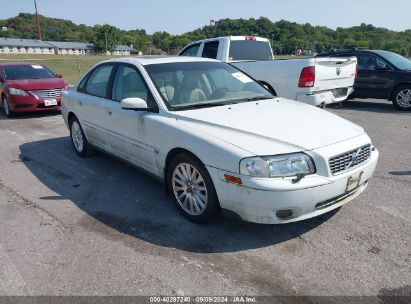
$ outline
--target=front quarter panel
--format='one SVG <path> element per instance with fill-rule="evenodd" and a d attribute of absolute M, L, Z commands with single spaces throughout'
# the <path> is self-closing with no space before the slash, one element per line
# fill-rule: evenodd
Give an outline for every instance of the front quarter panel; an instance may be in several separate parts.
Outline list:
<path fill-rule="evenodd" d="M 183 125 L 171 114 L 163 111 L 159 116 L 151 116 L 145 123 L 147 128 L 152 129 L 152 132 L 148 132 L 151 136 L 152 145 L 158 149 L 158 153 L 156 156 L 160 174 L 162 174 L 166 165 L 166 159 L 168 154 L 175 149 L 183 149 L 192 153 L 206 166 L 222 169 L 228 172 L 238 173 L 240 160 L 245 157 L 251 156 L 249 152 L 225 142 L 207 134 L 202 133 L 197 130 L 190 129 Z"/>

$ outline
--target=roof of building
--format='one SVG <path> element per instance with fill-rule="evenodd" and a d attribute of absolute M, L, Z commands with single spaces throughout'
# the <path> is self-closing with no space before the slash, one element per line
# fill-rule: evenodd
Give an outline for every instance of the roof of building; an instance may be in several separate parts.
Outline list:
<path fill-rule="evenodd" d="M 45 42 L 40 40 L 28 39 L 8 38 L 0 38 L 0 46 L 4 46 L 23 47 L 37 47 L 50 48 L 49 44 Z"/>
<path fill-rule="evenodd" d="M 85 49 L 92 50 L 94 49 L 94 45 L 91 43 L 74 42 L 60 41 L 45 41 L 49 44 L 57 48 L 62 49 Z"/>
<path fill-rule="evenodd" d="M 117 48 L 116 46 L 115 51 L 127 51 L 132 52 L 136 51 L 135 49 L 126 45 L 117 45 Z"/>
<path fill-rule="evenodd" d="M 62 41 L 45 41 L 30 39 L 6 38 L 0 37 L 0 46 L 25 47 L 37 47 L 50 48 L 50 47 L 62 49 L 75 49 L 94 50 L 94 45 L 91 43 L 74 42 Z M 135 49 L 126 45 L 117 45 L 114 51 L 124 51 L 135 52 Z"/>

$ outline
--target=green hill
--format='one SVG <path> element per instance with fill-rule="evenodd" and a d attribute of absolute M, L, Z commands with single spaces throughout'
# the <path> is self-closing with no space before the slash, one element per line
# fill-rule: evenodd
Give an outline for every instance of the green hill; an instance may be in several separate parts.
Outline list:
<path fill-rule="evenodd" d="M 40 23 L 44 40 L 77 41 L 94 43 L 98 52 L 106 49 L 106 36 L 108 43 L 108 48 L 112 49 L 116 44 L 132 44 L 133 47 L 146 53 L 151 49 L 157 48 L 169 52 L 174 52 L 193 40 L 231 35 L 256 35 L 270 39 L 273 43 L 273 49 L 276 54 L 291 54 L 298 50 L 309 50 L 319 52 L 333 48 L 340 48 L 353 46 L 366 47 L 393 51 L 411 57 L 411 30 L 398 32 L 365 24 L 348 28 L 338 28 L 334 30 L 320 26 L 313 26 L 309 24 L 300 24 L 283 20 L 274 22 L 264 17 L 257 19 L 220 19 L 215 27 L 206 26 L 181 35 L 171 35 L 166 32 L 157 32 L 149 36 L 144 29 L 140 29 L 125 31 L 109 25 L 103 25 L 87 26 L 83 24 L 78 25 L 68 20 L 40 16 Z M 6 27 L 7 31 L 1 31 L 0 36 L 4 37 L 25 38 L 37 38 L 34 14 L 20 13 L 18 16 L 4 20 L 0 20 L 0 28 Z"/>

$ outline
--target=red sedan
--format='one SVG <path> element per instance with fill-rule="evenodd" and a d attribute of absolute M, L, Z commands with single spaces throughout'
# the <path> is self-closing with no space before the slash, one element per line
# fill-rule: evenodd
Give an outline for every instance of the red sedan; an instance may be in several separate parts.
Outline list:
<path fill-rule="evenodd" d="M 0 105 L 8 117 L 17 112 L 29 112 L 55 110 L 60 110 L 61 98 L 61 91 L 69 84 L 62 79 L 62 75 L 53 73 L 44 66 L 36 64 L 22 63 L 0 63 L 0 92 L 1 100 Z"/>

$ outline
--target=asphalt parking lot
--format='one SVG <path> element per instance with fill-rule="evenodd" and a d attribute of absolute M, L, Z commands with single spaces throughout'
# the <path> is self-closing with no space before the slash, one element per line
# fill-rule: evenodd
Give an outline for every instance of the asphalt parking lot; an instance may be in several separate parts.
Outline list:
<path fill-rule="evenodd" d="M 0 121 L 0 295 L 259 295 L 370 295 L 377 296 L 411 294 L 411 113 L 399 113 L 388 102 L 374 101 L 354 101 L 345 103 L 343 108 L 332 108 L 327 110 L 364 126 L 381 154 L 377 170 L 365 193 L 341 209 L 319 217 L 301 222 L 278 226 L 249 224 L 221 218 L 207 225 L 196 225 L 184 219 L 163 192 L 161 184 L 117 160 L 101 154 L 85 159 L 78 158 L 71 146 L 67 130 L 59 113 L 24 115 L 7 120 L 1 111 Z"/>

